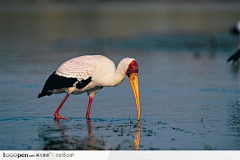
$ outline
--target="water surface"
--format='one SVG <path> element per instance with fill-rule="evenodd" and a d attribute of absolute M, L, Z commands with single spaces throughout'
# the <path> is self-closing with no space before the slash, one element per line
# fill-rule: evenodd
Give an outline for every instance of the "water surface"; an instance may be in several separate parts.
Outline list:
<path fill-rule="evenodd" d="M 1 98 L 0 141 L 2 150 L 37 149 L 98 149 L 147 150 L 151 149 L 162 150 L 202 150 L 206 149 L 227 150 L 240 150 L 240 135 L 239 128 L 240 112 L 239 65 L 226 64 L 226 60 L 236 49 L 238 38 L 229 34 L 228 30 L 240 16 L 239 10 L 235 9 L 237 5 L 227 3 L 225 9 L 221 4 L 215 4 L 217 9 L 213 11 L 204 5 L 197 9 L 195 4 L 188 4 L 180 5 L 178 13 L 175 8 L 165 3 L 165 7 L 150 5 L 146 8 L 140 5 L 133 10 L 131 5 L 122 8 L 113 4 L 105 10 L 98 4 L 95 10 L 74 5 L 58 5 L 58 9 L 51 10 L 51 6 L 43 9 L 37 5 L 29 5 L 27 9 L 23 9 L 21 5 L 7 5 L 1 9 L 1 41 L 0 45 L 1 57 Z M 41 91 L 47 77 L 58 68 L 61 63 L 71 58 L 87 54 L 101 54 L 105 55 L 117 63 L 124 57 L 135 57 L 139 65 L 139 84 L 142 113 L 140 123 L 137 123 L 137 113 L 133 94 L 127 77 L 120 86 L 112 88 L 103 88 L 94 98 L 89 122 L 84 118 L 86 113 L 88 100 L 87 94 L 71 95 L 66 102 L 60 112 L 61 115 L 71 118 L 71 120 L 54 120 L 53 113 L 66 94 L 60 94 L 38 99 L 37 95 Z M 120 10 L 111 10 L 112 5 Z M 149 11 L 148 7 L 154 9 Z M 223 11 L 225 16 L 221 16 Z"/>

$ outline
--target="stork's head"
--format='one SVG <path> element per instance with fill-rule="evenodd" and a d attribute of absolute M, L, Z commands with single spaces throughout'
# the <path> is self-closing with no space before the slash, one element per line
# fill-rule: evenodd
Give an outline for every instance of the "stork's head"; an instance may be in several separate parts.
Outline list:
<path fill-rule="evenodd" d="M 135 59 L 131 59 L 129 65 L 128 63 L 128 67 L 126 71 L 126 75 L 128 76 L 133 92 L 135 99 L 137 108 L 138 120 L 140 119 L 141 110 L 140 109 L 140 102 L 139 95 L 138 78 L 138 65 Z"/>
<path fill-rule="evenodd" d="M 132 60 L 128 66 L 126 73 L 127 76 L 130 77 L 130 75 L 134 73 L 138 74 L 138 65 L 136 61 L 137 60 Z"/>

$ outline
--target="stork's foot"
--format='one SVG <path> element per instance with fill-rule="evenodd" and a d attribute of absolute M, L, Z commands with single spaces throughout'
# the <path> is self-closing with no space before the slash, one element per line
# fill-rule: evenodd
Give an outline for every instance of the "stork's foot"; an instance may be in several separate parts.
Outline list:
<path fill-rule="evenodd" d="M 57 119 L 70 119 L 59 115 L 58 113 L 54 113 L 54 117 Z"/>
<path fill-rule="evenodd" d="M 91 120 L 91 119 L 86 117 L 86 120 Z"/>
<path fill-rule="evenodd" d="M 89 115 L 88 113 L 86 116 L 86 120 L 90 120 Z"/>

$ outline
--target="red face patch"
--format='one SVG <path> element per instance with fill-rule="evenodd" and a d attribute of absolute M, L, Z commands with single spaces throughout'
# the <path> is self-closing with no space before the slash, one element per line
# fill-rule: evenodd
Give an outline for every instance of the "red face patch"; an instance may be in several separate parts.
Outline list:
<path fill-rule="evenodd" d="M 129 65 L 127 71 L 126 72 L 126 76 L 127 74 L 129 78 L 130 74 L 134 73 L 138 73 L 138 65 L 136 61 L 134 59 Z"/>

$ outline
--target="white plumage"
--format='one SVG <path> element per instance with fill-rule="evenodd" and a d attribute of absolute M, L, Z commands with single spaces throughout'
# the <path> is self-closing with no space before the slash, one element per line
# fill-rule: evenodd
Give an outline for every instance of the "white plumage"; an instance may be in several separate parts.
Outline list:
<path fill-rule="evenodd" d="M 95 60 L 94 56 L 80 56 L 82 57 L 77 57 L 69 60 L 65 62 L 57 69 L 56 73 L 57 75 L 69 78 L 76 78 L 79 80 L 77 81 L 85 80 L 93 75 L 94 70 L 97 68 L 97 60 Z"/>

